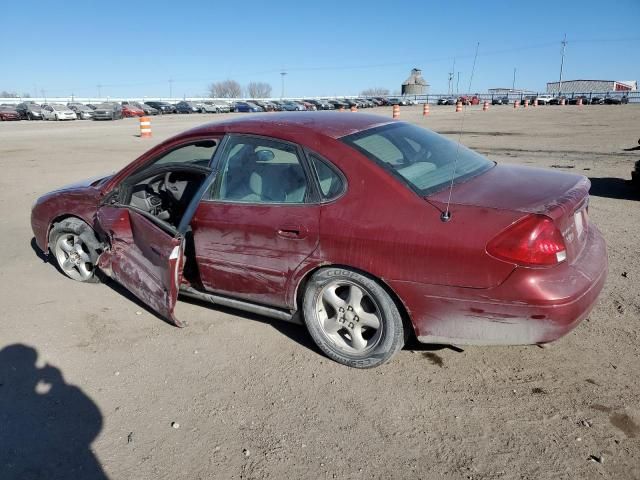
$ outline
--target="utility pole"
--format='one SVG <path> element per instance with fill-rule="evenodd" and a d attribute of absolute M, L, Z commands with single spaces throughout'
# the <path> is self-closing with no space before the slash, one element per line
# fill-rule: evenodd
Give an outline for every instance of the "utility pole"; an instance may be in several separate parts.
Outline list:
<path fill-rule="evenodd" d="M 285 89 L 285 77 L 287 74 L 287 72 L 286 71 L 282 71 L 281 73 L 280 71 L 281 79 L 281 99 L 285 98 L 284 97 Z"/>
<path fill-rule="evenodd" d="M 514 66 L 513 74 L 512 91 L 513 94 L 515 91 L 516 74 L 516 70 L 517 70 Z"/>
<path fill-rule="evenodd" d="M 455 58 L 454 56 L 452 68 L 451 72 L 449 72 L 449 82 L 448 93 L 450 96 L 453 92 L 452 87 L 452 83 L 455 73 Z"/>
<path fill-rule="evenodd" d="M 456 95 L 460 94 L 459 93 L 459 86 L 460 76 L 460 72 L 457 72 L 457 76 L 456 91 Z"/>
<path fill-rule="evenodd" d="M 563 41 L 561 42 L 562 46 L 560 73 L 559 82 L 558 93 L 561 93 L 562 87 L 563 66 L 564 62 L 565 51 L 567 43 L 566 37 L 566 33 L 565 33 Z"/>
<path fill-rule="evenodd" d="M 172 88 L 173 80 L 171 79 L 168 80 L 169 86 L 169 99 L 172 99 Z"/>
<path fill-rule="evenodd" d="M 102 85 L 100 84 L 98 84 L 97 87 L 98 98 L 100 99 L 101 97 L 101 91 Z"/>

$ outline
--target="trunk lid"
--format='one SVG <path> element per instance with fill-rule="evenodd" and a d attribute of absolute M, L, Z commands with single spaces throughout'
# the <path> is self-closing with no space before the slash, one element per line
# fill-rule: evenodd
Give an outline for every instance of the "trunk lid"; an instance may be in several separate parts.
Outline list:
<path fill-rule="evenodd" d="M 454 186 L 451 197 L 451 205 L 468 205 L 526 213 L 542 214 L 551 218 L 563 235 L 567 249 L 567 258 L 570 264 L 578 257 L 586 242 L 588 226 L 588 193 L 591 182 L 584 176 L 529 167 L 512 165 L 498 165 L 481 175 Z M 446 189 L 429 196 L 428 200 L 446 203 L 450 191 Z"/>

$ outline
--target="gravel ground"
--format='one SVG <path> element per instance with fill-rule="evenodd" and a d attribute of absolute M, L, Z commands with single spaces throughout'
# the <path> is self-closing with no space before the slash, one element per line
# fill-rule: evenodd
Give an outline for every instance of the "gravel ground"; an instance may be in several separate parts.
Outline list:
<path fill-rule="evenodd" d="M 451 478 L 455 479 L 640 478 L 640 244 L 640 196 L 628 183 L 633 162 L 639 159 L 640 106 L 541 107 L 515 110 L 509 107 L 467 108 L 462 142 L 495 160 L 581 173 L 592 178 L 590 216 L 607 238 L 610 260 L 609 277 L 598 305 L 586 322 L 549 347 L 470 347 L 460 350 L 411 344 L 383 367 L 364 371 L 346 368 L 322 357 L 303 328 L 233 311 L 181 300 L 177 315 L 190 319 L 190 327 L 179 330 L 159 320 L 117 285 L 87 285 L 69 281 L 39 257 L 33 246 L 28 214 L 36 197 L 63 184 L 121 168 L 156 143 L 191 126 L 219 118 L 213 115 L 190 115 L 153 118 L 153 139 L 139 139 L 136 119 L 113 122 L 17 122 L 0 124 L 0 253 L 4 263 L 0 271 L 0 478 L 220 479 L 296 478 L 325 479 Z M 456 138 L 463 115 L 452 112 L 455 107 L 433 107 L 427 118 L 419 107 L 403 107 L 400 117 Z M 30 476 L 17 476 L 17 470 L 31 464 Z M 54 459 L 57 466 L 48 470 L 38 463 Z M 390 117 L 390 107 L 376 112 Z"/>

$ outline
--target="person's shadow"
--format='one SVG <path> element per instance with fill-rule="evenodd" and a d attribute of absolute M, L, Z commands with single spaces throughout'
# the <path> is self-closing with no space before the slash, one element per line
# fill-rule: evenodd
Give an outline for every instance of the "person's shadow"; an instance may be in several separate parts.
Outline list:
<path fill-rule="evenodd" d="M 91 449 L 91 444 L 101 430 L 103 421 L 101 412 L 91 399 L 78 387 L 65 383 L 61 370 L 49 365 L 37 369 L 36 363 L 38 355 L 34 348 L 19 343 L 0 349 L 0 480 L 47 480 L 62 479 L 107 480 L 106 476 Z"/>

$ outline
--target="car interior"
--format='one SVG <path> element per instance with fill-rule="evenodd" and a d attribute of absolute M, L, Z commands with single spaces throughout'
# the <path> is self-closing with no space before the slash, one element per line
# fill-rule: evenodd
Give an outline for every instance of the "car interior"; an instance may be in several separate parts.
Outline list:
<path fill-rule="evenodd" d="M 153 216 L 176 229 L 190 202 L 210 173 L 209 164 L 217 146 L 218 142 L 214 140 L 207 140 L 188 145 L 171 151 L 145 167 L 139 172 L 131 176 L 124 184 L 125 188 L 123 203 Z"/>

